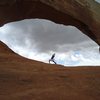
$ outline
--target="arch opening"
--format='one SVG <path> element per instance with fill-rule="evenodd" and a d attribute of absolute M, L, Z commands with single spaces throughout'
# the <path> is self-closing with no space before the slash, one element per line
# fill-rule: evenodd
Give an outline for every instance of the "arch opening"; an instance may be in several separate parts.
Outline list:
<path fill-rule="evenodd" d="M 67 66 L 71 66 L 86 65 L 100 65 L 99 60 L 100 62 L 100 55 L 98 55 L 98 45 L 74 26 L 66 26 L 61 24 L 57 24 L 48 20 L 42 19 L 26 19 L 28 20 L 24 20 L 17 22 L 15 22 L 7 24 L 0 28 L 1 37 L 0 35 L 1 40 L 5 42 L 11 48 L 17 53 L 23 56 L 28 58 L 37 60 L 42 61 L 48 63 L 48 61 L 50 57 L 53 53 L 56 53 L 56 57 L 55 58 L 57 63 L 60 64 Z"/>

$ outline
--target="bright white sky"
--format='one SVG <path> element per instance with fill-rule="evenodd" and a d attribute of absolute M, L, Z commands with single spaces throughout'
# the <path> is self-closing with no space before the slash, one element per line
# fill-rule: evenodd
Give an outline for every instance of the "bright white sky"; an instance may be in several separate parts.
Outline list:
<path fill-rule="evenodd" d="M 67 66 L 71 66 L 90 65 L 94 65 L 92 66 L 99 65 L 100 67 L 100 55 L 98 50 L 99 46 L 97 44 L 75 27 L 73 26 L 66 26 L 59 24 L 54 23 L 50 21 L 41 19 L 32 19 L 28 20 L 25 20 L 17 22 L 15 22 L 7 24 L 0 28 L 0 40 L 4 42 L 17 53 L 25 57 L 36 60 L 48 63 L 48 61 L 53 53 L 56 53 L 55 60 L 58 64 L 61 64 Z"/>
<path fill-rule="evenodd" d="M 100 0 L 94 0 L 99 3 L 100 3 Z"/>

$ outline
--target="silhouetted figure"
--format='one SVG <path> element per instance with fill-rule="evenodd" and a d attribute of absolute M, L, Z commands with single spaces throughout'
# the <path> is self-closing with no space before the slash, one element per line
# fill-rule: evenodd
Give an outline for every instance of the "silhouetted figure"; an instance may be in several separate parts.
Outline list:
<path fill-rule="evenodd" d="M 56 65 L 55 59 L 54 61 L 55 54 L 56 53 L 54 53 L 51 58 L 50 60 L 49 58 L 49 64 L 51 61 L 54 62 Z"/>

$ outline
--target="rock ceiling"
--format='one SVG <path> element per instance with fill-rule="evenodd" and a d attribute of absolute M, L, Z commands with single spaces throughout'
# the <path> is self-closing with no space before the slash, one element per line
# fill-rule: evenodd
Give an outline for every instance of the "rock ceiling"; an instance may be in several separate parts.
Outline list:
<path fill-rule="evenodd" d="M 100 10 L 100 4 L 95 2 L 94 0 L 0 0 L 0 26 L 1 26 L 9 22 L 11 22 L 26 19 L 36 18 L 47 19 L 55 22 L 61 24 L 67 25 L 71 25 L 75 26 L 85 34 L 87 35 L 99 45 L 100 45 Z"/>

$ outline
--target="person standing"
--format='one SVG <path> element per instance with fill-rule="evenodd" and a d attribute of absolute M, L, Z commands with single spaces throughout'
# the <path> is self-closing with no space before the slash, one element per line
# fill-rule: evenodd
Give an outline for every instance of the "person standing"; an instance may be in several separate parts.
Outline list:
<path fill-rule="evenodd" d="M 54 61 L 55 54 L 56 53 L 54 53 L 49 60 L 49 64 L 51 61 L 54 62 L 56 65 L 55 59 Z"/>

